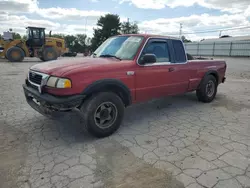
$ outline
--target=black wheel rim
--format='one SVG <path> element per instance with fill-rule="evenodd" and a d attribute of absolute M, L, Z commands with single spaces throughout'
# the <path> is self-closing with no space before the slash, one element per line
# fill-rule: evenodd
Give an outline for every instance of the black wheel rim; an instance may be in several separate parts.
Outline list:
<path fill-rule="evenodd" d="M 105 102 L 101 104 L 97 107 L 97 108 L 94 115 L 95 124 L 100 128 L 102 129 L 106 129 L 112 126 L 115 121 L 117 118 L 118 111 L 117 110 L 116 106 L 111 102 Z"/>
<path fill-rule="evenodd" d="M 215 83 L 214 82 L 210 80 L 210 82 L 209 80 L 206 86 L 206 93 L 208 97 L 212 97 L 214 95 L 215 89 Z"/>

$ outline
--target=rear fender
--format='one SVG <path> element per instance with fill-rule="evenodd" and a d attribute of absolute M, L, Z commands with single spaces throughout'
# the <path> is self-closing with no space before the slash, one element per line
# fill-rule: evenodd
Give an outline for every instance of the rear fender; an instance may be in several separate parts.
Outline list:
<path fill-rule="evenodd" d="M 210 70 L 206 72 L 203 78 L 204 78 L 209 75 L 213 75 L 216 79 L 218 85 L 219 83 L 219 75 L 217 71 L 215 70 Z"/>
<path fill-rule="evenodd" d="M 209 75 L 213 75 L 216 79 L 217 83 L 218 86 L 219 82 L 219 75 L 217 71 L 215 70 L 210 70 L 206 72 L 200 82 L 198 86 L 198 90 L 200 87 L 201 82 L 202 84 L 203 79 Z"/>
<path fill-rule="evenodd" d="M 189 79 L 189 82 L 188 91 L 192 91 L 196 90 L 200 88 L 200 85 L 205 77 L 209 75 L 213 75 L 216 79 L 217 80 L 217 84 L 219 84 L 219 75 L 217 71 L 213 70 L 210 70 L 208 71 L 204 74 L 202 78 L 195 78 Z"/>

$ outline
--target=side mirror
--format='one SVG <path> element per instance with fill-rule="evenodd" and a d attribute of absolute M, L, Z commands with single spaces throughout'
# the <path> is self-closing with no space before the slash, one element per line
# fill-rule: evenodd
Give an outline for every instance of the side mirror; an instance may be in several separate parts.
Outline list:
<path fill-rule="evenodd" d="M 156 56 L 153 54 L 145 54 L 142 58 L 141 64 L 142 62 L 142 64 L 146 64 L 155 63 L 157 61 Z"/>

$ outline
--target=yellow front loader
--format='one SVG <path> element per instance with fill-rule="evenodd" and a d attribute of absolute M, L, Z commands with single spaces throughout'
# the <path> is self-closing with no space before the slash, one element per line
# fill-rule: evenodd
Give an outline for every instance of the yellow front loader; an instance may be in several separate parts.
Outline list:
<path fill-rule="evenodd" d="M 0 39 L 0 57 L 3 57 L 7 59 L 12 62 L 19 62 L 23 61 L 24 57 L 37 57 L 44 61 L 56 60 L 57 58 L 63 54 L 68 51 L 65 45 L 65 43 L 64 39 L 49 37 L 45 37 L 45 28 L 31 27 L 27 27 L 27 40 L 15 39 L 17 40 L 7 39 L 9 40 Z"/>

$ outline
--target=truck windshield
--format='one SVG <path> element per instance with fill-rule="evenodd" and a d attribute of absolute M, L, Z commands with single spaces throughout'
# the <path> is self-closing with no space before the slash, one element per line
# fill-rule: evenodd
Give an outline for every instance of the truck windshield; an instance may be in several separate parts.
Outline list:
<path fill-rule="evenodd" d="M 137 51 L 141 44 L 143 40 L 143 37 L 139 36 L 119 36 L 115 37 L 112 37 L 106 40 L 102 45 L 98 47 L 94 53 L 94 57 L 115 57 L 122 60 L 130 60 L 134 59 L 135 55 L 136 55 Z"/>

